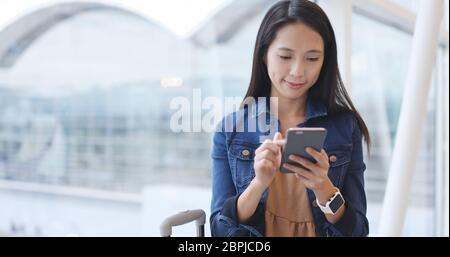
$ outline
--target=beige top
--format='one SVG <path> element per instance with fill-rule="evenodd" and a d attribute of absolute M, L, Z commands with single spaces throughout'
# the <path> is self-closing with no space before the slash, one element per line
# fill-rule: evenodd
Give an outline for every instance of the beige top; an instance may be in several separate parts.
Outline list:
<path fill-rule="evenodd" d="M 266 236 L 287 236 L 310 237 L 315 237 L 316 235 L 315 226 L 309 203 L 307 192 L 305 186 L 292 174 L 285 174 L 278 171 L 273 181 L 269 187 L 266 203 L 265 219 L 266 231 Z"/>

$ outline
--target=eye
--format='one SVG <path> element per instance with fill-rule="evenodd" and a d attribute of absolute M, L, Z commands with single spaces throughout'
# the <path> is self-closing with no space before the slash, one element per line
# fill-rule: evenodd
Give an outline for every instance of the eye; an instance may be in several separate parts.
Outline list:
<path fill-rule="evenodd" d="M 280 58 L 284 60 L 285 60 L 292 59 L 290 58 L 292 57 L 288 56 L 279 55 Z"/>
<path fill-rule="evenodd" d="M 307 58 L 308 61 L 314 62 L 319 60 L 319 58 L 317 57 L 315 58 Z"/>

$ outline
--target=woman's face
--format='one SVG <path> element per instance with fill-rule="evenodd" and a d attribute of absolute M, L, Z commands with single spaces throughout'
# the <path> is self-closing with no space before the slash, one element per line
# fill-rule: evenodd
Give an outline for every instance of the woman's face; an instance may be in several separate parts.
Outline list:
<path fill-rule="evenodd" d="M 324 44 L 320 35 L 305 24 L 296 22 L 286 25 L 279 29 L 274 40 L 269 47 L 266 57 L 266 61 L 268 72 L 272 85 L 272 96 L 286 98 L 294 100 L 306 96 L 307 91 L 313 86 L 319 77 L 324 57 Z"/>

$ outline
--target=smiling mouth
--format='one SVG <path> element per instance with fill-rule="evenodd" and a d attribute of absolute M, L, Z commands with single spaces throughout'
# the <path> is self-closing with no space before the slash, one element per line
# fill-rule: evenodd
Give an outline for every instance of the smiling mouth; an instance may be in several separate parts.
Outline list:
<path fill-rule="evenodd" d="M 292 88 L 296 89 L 300 88 L 306 84 L 307 83 L 295 83 L 289 82 L 285 80 L 284 80 L 289 87 Z"/>

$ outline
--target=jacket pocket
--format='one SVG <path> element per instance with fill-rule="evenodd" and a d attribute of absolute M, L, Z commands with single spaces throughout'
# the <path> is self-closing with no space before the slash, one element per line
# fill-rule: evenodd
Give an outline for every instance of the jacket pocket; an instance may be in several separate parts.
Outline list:
<path fill-rule="evenodd" d="M 232 176 L 238 193 L 240 193 L 245 190 L 255 176 L 254 166 L 253 168 L 255 152 L 257 146 L 254 144 L 242 141 L 233 141 L 230 146 L 229 156 L 230 160 Z"/>
<path fill-rule="evenodd" d="M 345 175 L 351 161 L 351 157 L 352 145 L 350 144 L 344 144 L 342 145 L 336 145 L 324 147 L 324 149 L 327 153 L 329 161 L 329 167 L 328 176 L 335 186 L 339 188 L 342 188 L 344 180 Z"/>

